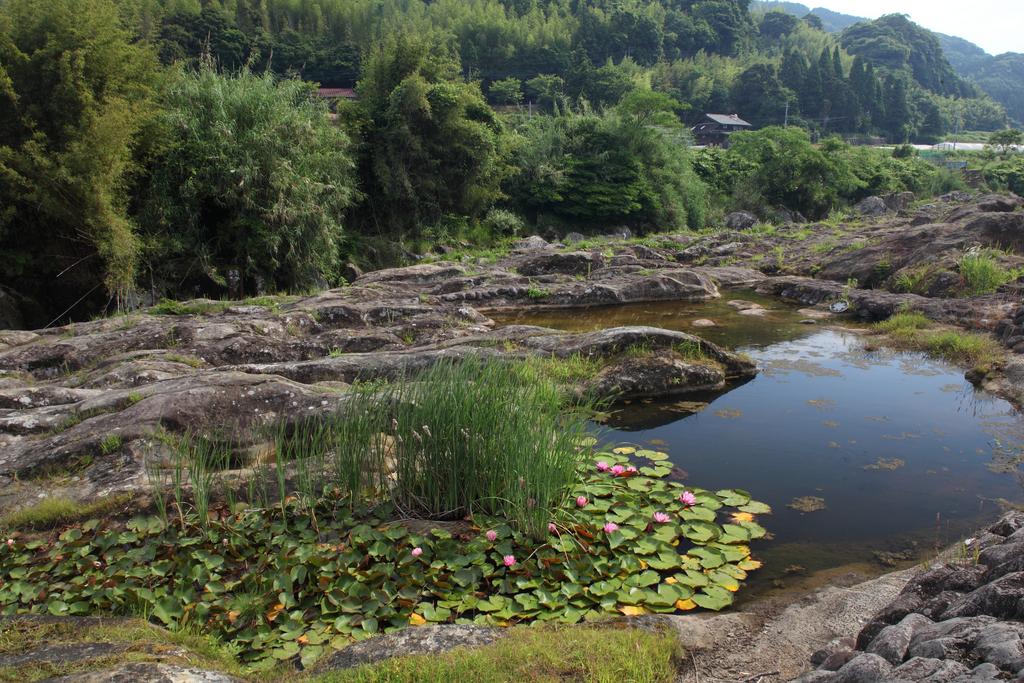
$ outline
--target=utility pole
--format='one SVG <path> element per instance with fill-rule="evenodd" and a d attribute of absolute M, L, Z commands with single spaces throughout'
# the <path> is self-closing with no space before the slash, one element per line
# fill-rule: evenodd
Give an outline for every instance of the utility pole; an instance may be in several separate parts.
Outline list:
<path fill-rule="evenodd" d="M 788 128 L 788 119 L 790 103 L 787 99 L 785 107 L 784 128 Z"/>

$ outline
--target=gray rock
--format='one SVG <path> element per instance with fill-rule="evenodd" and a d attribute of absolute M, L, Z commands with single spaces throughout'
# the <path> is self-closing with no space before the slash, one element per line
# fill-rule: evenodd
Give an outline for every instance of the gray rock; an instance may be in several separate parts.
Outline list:
<path fill-rule="evenodd" d="M 240 679 L 216 672 L 163 664 L 134 663 L 123 665 L 114 669 L 96 672 L 76 674 L 49 679 L 50 683 L 241 683 Z"/>
<path fill-rule="evenodd" d="M 726 216 L 725 221 L 726 226 L 730 229 L 740 231 L 748 230 L 754 226 L 758 221 L 757 217 L 752 213 L 748 211 L 737 211 L 731 213 Z"/>
<path fill-rule="evenodd" d="M 859 655 L 850 661 L 837 671 L 836 683 L 877 683 L 890 680 L 893 668 L 891 664 L 878 655 L 865 653 Z"/>
<path fill-rule="evenodd" d="M 982 630 L 996 621 L 992 616 L 970 616 L 950 619 L 922 627 L 915 632 L 908 649 L 909 656 L 913 657 L 918 656 L 928 658 L 944 659 L 952 653 L 961 653 L 969 651 L 974 647 L 975 642 Z"/>
<path fill-rule="evenodd" d="M 942 614 L 943 619 L 950 619 L 958 617 L 975 617 L 975 615 L 987 615 L 1007 619 L 1019 619 L 1024 617 L 1024 572 L 1013 572 L 1000 577 L 968 594 L 949 606 Z"/>
<path fill-rule="evenodd" d="M 351 283 L 355 281 L 364 274 L 363 270 L 357 265 L 351 262 L 347 262 L 341 269 L 340 273 L 346 282 Z"/>
<path fill-rule="evenodd" d="M 513 248 L 519 251 L 530 251 L 548 248 L 550 244 L 540 236 L 532 235 L 514 243 Z"/>
<path fill-rule="evenodd" d="M 527 256 L 516 265 L 518 272 L 527 276 L 535 276 L 551 274 L 585 275 L 601 267 L 602 263 L 602 255 L 589 252 L 579 251 L 564 253 L 546 253 Z"/>
<path fill-rule="evenodd" d="M 883 215 L 888 209 L 886 203 L 881 197 L 875 196 L 870 196 L 860 201 L 854 206 L 854 210 L 859 214 L 863 216 L 873 217 Z"/>
<path fill-rule="evenodd" d="M 988 663 L 984 663 L 977 666 L 968 673 L 956 679 L 953 683 L 986 683 L 1005 680 L 1003 674 L 998 668 Z"/>
<path fill-rule="evenodd" d="M 897 624 L 886 627 L 871 642 L 866 651 L 880 656 L 894 666 L 899 665 L 904 659 L 914 634 L 920 629 L 933 624 L 931 620 L 919 614 L 909 614 Z"/>
<path fill-rule="evenodd" d="M 332 654 L 316 667 L 318 671 L 340 670 L 378 662 L 394 657 L 418 654 L 437 654 L 461 647 L 477 647 L 491 644 L 506 634 L 504 629 L 467 625 L 446 624 L 406 629 L 392 634 L 381 636 L 358 642 Z"/>
<path fill-rule="evenodd" d="M 1024 645 L 1021 640 L 1021 636 L 1024 631 L 1024 625 L 1012 622 L 1000 622 L 987 627 L 980 632 L 975 642 L 974 653 L 982 661 L 990 663 L 1007 672 L 1016 672 L 1024 668 Z"/>
<path fill-rule="evenodd" d="M 587 238 L 584 235 L 578 232 L 571 232 L 566 234 L 562 241 L 566 244 L 572 244 L 583 241 Z"/>
<path fill-rule="evenodd" d="M 930 683 L 949 683 L 958 677 L 968 673 L 969 668 L 960 663 L 955 661 L 915 657 L 895 668 L 892 673 L 892 677 L 906 679 L 912 681 L 926 681 Z"/>
<path fill-rule="evenodd" d="M 884 195 L 882 198 L 888 210 L 894 212 L 904 211 L 910 207 L 915 200 L 915 196 L 913 192 L 897 192 Z"/>
<path fill-rule="evenodd" d="M 839 680 L 839 675 L 833 671 L 814 670 L 805 673 L 789 682 L 792 683 L 837 683 Z"/>

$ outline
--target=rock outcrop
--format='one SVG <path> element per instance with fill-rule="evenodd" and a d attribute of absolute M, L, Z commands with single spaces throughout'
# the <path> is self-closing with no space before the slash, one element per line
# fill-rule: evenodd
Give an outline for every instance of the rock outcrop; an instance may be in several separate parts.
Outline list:
<path fill-rule="evenodd" d="M 794 683 L 958 682 L 965 683 L 1024 679 L 1024 513 L 1011 512 L 976 537 L 964 541 L 962 549 L 956 553 L 961 559 L 937 563 L 910 580 L 896 599 L 883 608 L 861 629 L 854 642 L 835 642 L 813 657 L 817 668 L 795 679 Z"/>

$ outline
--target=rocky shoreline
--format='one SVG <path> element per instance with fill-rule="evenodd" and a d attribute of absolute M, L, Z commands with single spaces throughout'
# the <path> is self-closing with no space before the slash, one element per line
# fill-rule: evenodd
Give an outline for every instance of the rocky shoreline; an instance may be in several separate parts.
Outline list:
<path fill-rule="evenodd" d="M 973 538 L 966 539 L 947 562 L 936 562 L 912 578 L 893 601 L 881 609 L 856 635 L 831 642 L 812 656 L 811 661 L 817 668 L 793 680 L 793 683 L 876 683 L 887 682 L 976 683 L 1024 679 L 1024 513 L 1011 512 Z"/>

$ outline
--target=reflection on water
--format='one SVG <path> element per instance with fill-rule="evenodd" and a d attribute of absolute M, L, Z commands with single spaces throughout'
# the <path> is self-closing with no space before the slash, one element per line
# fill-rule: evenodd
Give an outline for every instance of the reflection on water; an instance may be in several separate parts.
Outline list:
<path fill-rule="evenodd" d="M 711 488 L 743 487 L 774 508 L 774 515 L 765 521 L 775 540 L 757 545 L 757 551 L 766 561 L 766 571 L 754 581 L 762 583 L 781 576 L 794 564 L 812 571 L 871 559 L 875 552 L 914 550 L 921 555 L 952 541 L 998 515 L 997 499 L 1024 502 L 1020 465 L 1024 421 L 1007 402 L 974 389 L 957 369 L 916 354 L 864 350 L 854 333 L 797 324 L 798 314 L 773 301 L 763 305 L 779 309 L 763 320 L 737 315 L 721 303 L 698 306 L 665 304 L 598 309 L 563 320 L 553 316 L 520 318 L 518 322 L 576 329 L 591 329 L 626 324 L 647 324 L 695 332 L 750 354 L 764 370 L 758 376 L 719 395 L 687 395 L 685 401 L 624 405 L 607 423 L 607 441 L 654 445 L 665 451 L 695 485 Z M 825 510 L 806 513 L 788 507 L 794 498 L 824 498 Z M 695 317 L 716 319 L 721 327 L 694 330 L 687 323 Z"/>

